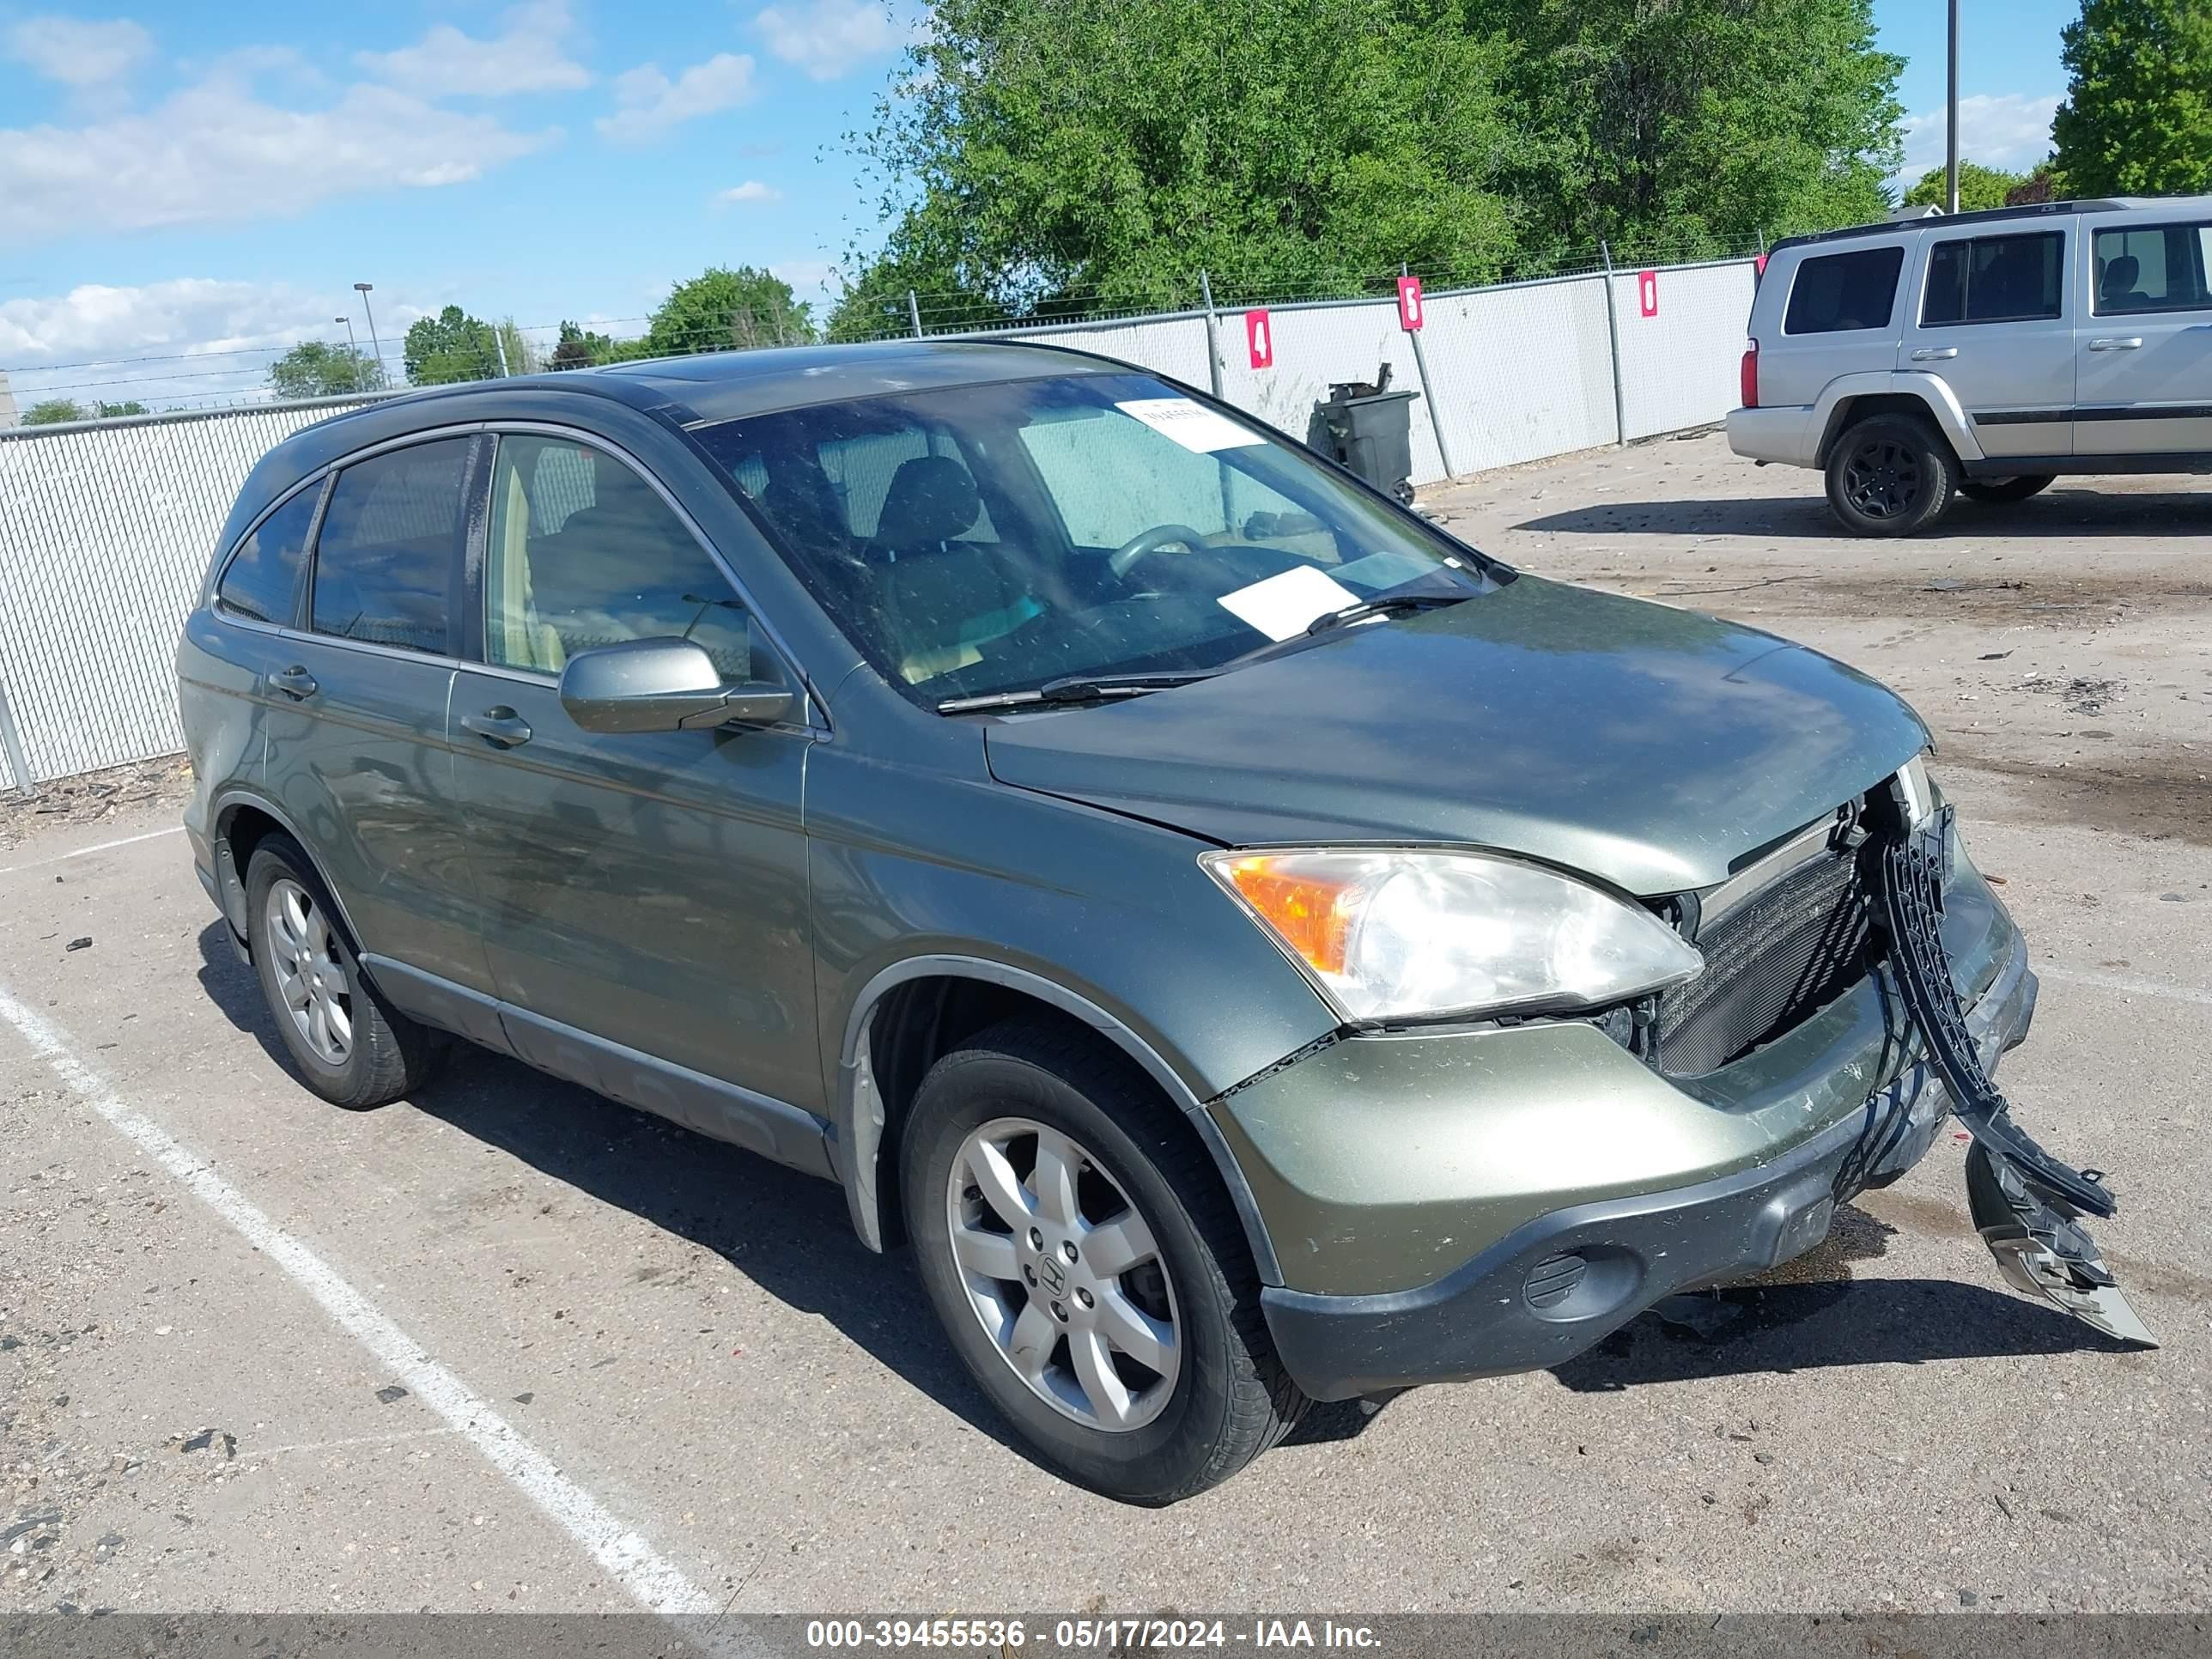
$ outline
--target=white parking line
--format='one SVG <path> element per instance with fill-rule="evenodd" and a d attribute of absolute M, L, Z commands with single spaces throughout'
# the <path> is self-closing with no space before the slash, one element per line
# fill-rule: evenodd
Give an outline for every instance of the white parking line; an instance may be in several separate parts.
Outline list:
<path fill-rule="evenodd" d="M 183 1145 L 112 1091 L 100 1075 L 77 1058 L 61 1031 L 0 987 L 0 1016 L 71 1091 L 178 1181 L 310 1296 L 331 1317 L 578 1543 L 641 1606 L 661 1614 L 713 1613 L 717 1605 L 510 1425 L 302 1242 L 276 1224 Z"/>
<path fill-rule="evenodd" d="M 180 824 L 98 843 L 69 852 L 30 860 L 22 864 L 0 868 L 0 877 L 38 868 L 165 836 L 184 833 L 184 827 Z"/>
<path fill-rule="evenodd" d="M 2129 975 L 2042 964 L 2034 970 L 2040 977 L 2129 994 L 2162 998 L 2212 1006 L 2212 990 Z"/>

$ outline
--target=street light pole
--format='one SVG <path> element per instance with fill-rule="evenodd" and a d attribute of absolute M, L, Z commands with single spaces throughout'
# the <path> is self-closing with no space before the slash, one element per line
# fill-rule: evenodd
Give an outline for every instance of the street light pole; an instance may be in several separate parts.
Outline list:
<path fill-rule="evenodd" d="M 380 347 L 368 298 L 373 284 L 361 281 L 352 285 L 361 294 L 365 314 L 372 337 L 372 346 L 376 365 L 376 380 L 380 386 L 384 377 L 381 362 Z"/>
<path fill-rule="evenodd" d="M 334 321 L 343 325 L 347 330 L 349 351 L 357 356 L 357 341 L 348 315 L 334 318 Z"/>
<path fill-rule="evenodd" d="M 1948 33 L 1947 114 L 1946 212 L 1955 216 L 1960 210 L 1959 187 L 1960 160 L 1958 124 L 1959 94 L 1959 0 L 1948 0 Z"/>

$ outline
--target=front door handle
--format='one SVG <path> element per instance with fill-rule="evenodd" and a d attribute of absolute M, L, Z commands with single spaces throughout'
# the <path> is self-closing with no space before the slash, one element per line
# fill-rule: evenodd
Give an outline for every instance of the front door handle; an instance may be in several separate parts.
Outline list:
<path fill-rule="evenodd" d="M 1916 349 L 1910 354 L 1911 361 L 1929 361 L 1951 359 L 1957 357 L 1959 349 L 1956 346 L 1923 348 Z"/>
<path fill-rule="evenodd" d="M 2095 351 L 2127 350 L 2140 349 L 2144 343 L 2142 337 L 2102 337 L 2090 340 L 2089 349 Z"/>
<path fill-rule="evenodd" d="M 510 707 L 500 705 L 479 713 L 462 716 L 459 724 L 466 730 L 503 749 L 516 747 L 530 740 L 532 729 Z"/>
<path fill-rule="evenodd" d="M 314 695 L 319 689 L 319 683 L 302 665 L 295 665 L 268 675 L 268 683 L 275 689 L 296 700 L 303 700 Z"/>

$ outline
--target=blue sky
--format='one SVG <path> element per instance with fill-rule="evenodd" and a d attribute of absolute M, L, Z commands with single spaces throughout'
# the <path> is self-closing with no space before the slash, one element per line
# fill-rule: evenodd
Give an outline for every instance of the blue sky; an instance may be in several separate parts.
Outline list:
<path fill-rule="evenodd" d="M 342 313 L 368 342 L 355 281 L 372 281 L 377 324 L 387 349 L 410 319 L 449 302 L 532 326 L 572 318 L 629 332 L 674 281 L 715 263 L 767 264 L 817 301 L 834 290 L 833 264 L 874 222 L 840 139 L 866 120 L 912 26 L 913 0 L 360 0 L 343 7 L 239 0 L 76 4 L 0 0 L 0 360 L 21 394 L 69 386 L 78 398 L 246 396 L 268 356 L 203 356 L 188 383 L 158 362 L 92 373 L 61 365 L 344 338 Z M 2057 35 L 2075 0 L 1965 0 L 1962 108 L 1967 155 L 2021 165 L 2041 155 L 2062 80 Z M 1908 173 L 1941 161 L 1944 29 L 1938 0 L 1875 0 L 1885 46 L 1907 58 Z"/>

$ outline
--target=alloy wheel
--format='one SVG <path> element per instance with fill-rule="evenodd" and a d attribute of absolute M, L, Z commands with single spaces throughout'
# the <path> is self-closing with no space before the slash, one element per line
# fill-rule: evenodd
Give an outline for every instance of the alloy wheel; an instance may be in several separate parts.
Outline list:
<path fill-rule="evenodd" d="M 1844 495 L 1851 506 L 1870 519 L 1890 520 L 1908 514 L 1920 501 L 1923 488 L 1923 471 L 1917 458 L 1909 447 L 1893 439 L 1877 437 L 1860 445 L 1849 457 L 1844 470 Z"/>
<path fill-rule="evenodd" d="M 280 1000 L 295 1027 L 316 1057 L 332 1067 L 343 1067 L 352 1051 L 354 1039 L 350 983 L 327 918 L 307 890 L 289 878 L 280 878 L 270 886 L 265 906 L 265 929 Z"/>
<path fill-rule="evenodd" d="M 1154 1231 L 1121 1183 L 1091 1152 L 1063 1131 L 1031 1120 L 1009 1117 L 988 1121 L 966 1136 L 952 1164 L 946 1194 L 951 1247 L 971 1308 L 1007 1365 L 1039 1398 L 1078 1424 L 1109 1432 L 1133 1431 L 1156 1419 L 1172 1396 L 1182 1361 L 1183 1335 L 1173 1289 Z"/>

